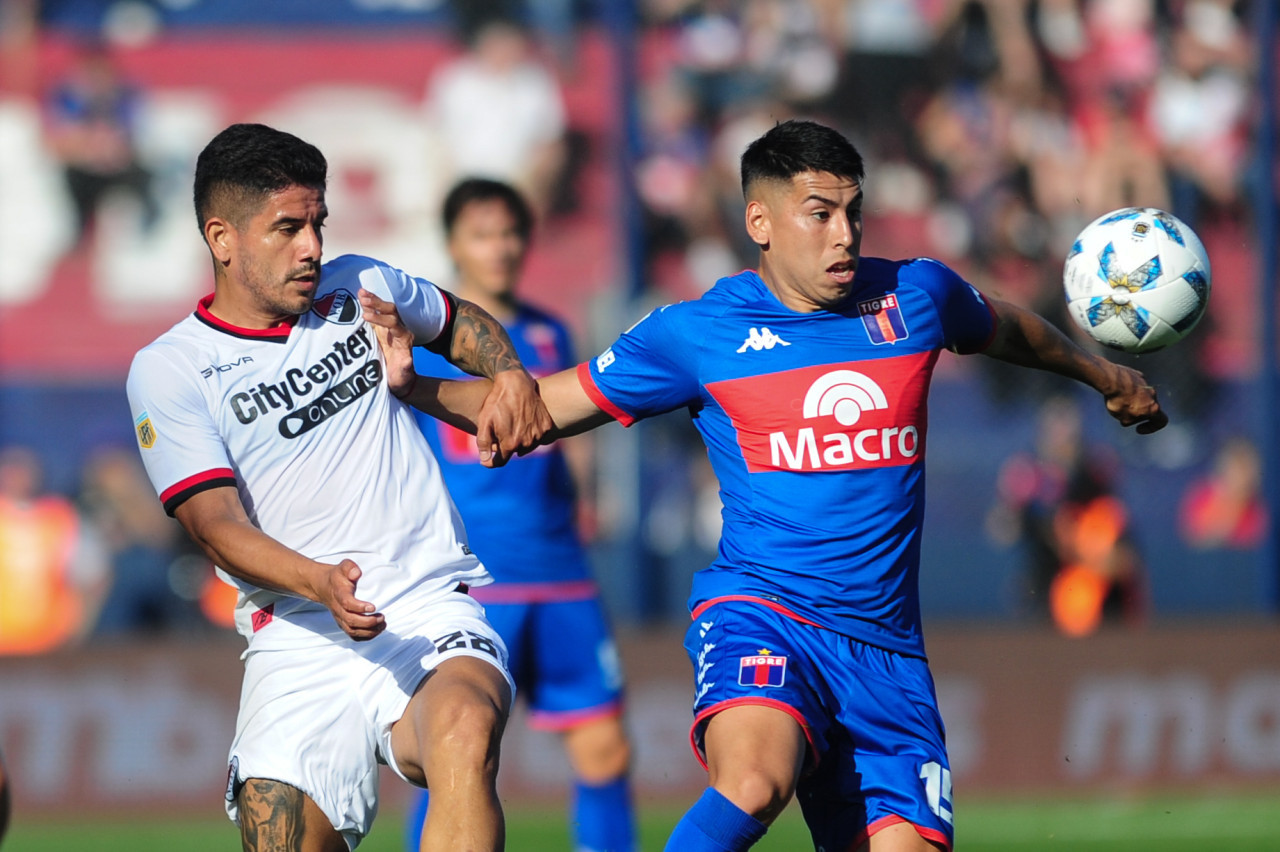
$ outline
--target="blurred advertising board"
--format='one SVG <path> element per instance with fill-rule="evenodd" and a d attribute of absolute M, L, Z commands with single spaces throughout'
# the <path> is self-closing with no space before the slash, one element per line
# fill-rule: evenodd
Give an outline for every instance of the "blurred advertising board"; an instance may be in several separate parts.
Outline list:
<path fill-rule="evenodd" d="M 1110 791 L 1280 784 L 1280 629 L 1270 626 L 1212 626 L 1107 634 L 1076 642 L 1038 631 L 933 630 L 930 645 L 950 746 L 957 796 Z M 226 777 L 226 751 L 233 731 L 240 674 L 238 639 L 227 637 L 211 642 L 141 641 L 40 657 L 0 659 L 0 741 L 15 783 L 15 811 L 51 815 L 101 810 L 147 812 L 160 808 L 217 814 Z M 625 635 L 621 647 L 629 678 L 628 723 L 634 739 L 636 790 L 647 799 L 693 800 L 706 781 L 688 748 L 690 674 L 676 631 Z M 503 749 L 502 790 L 506 799 L 560 797 L 566 789 L 568 770 L 554 734 L 529 731 L 519 713 L 509 726 Z M 382 787 L 388 804 L 404 802 L 408 790 L 387 774 Z"/>

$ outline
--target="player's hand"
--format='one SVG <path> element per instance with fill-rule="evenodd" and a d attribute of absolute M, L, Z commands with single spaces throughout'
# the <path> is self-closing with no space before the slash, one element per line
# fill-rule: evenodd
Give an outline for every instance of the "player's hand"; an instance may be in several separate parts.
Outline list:
<path fill-rule="evenodd" d="M 385 617 L 377 612 L 374 604 L 359 600 L 356 596 L 356 584 L 363 573 L 356 563 L 349 559 L 342 561 L 339 565 L 325 566 L 327 573 L 324 579 L 324 586 L 319 592 L 320 600 L 330 611 L 334 619 L 347 635 L 357 641 L 365 641 L 373 638 L 386 629 Z"/>
<path fill-rule="evenodd" d="M 1168 416 L 1160 407 L 1155 388 L 1147 383 L 1146 379 L 1139 371 L 1113 363 L 1111 380 L 1108 384 L 1111 389 L 1103 394 L 1108 412 L 1124 426 L 1136 426 L 1136 431 L 1141 434 L 1149 434 L 1164 428 L 1168 422 Z"/>
<path fill-rule="evenodd" d="M 537 384 L 523 368 L 502 371 L 493 379 L 493 387 L 484 401 L 477 419 L 476 443 L 482 465 L 489 467 L 498 467 L 506 463 L 513 454 L 524 455 L 540 445 L 544 437 L 554 426 L 552 419 L 541 399 Z"/>
<path fill-rule="evenodd" d="M 413 390 L 417 377 L 413 362 L 412 348 L 414 341 L 413 335 L 403 322 L 394 303 L 382 299 L 370 291 L 359 289 L 358 296 L 365 321 L 373 327 L 384 356 L 389 390 L 398 398 L 403 399 Z"/>

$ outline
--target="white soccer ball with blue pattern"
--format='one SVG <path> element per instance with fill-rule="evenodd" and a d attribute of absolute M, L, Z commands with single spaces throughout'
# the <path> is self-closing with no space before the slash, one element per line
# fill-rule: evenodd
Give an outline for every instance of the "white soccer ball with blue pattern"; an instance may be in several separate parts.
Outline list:
<path fill-rule="evenodd" d="M 1098 218 L 1081 231 L 1065 261 L 1064 285 L 1069 314 L 1085 332 L 1103 345 L 1130 353 L 1146 353 L 1165 348 L 1189 334 L 1206 311 L 1211 285 L 1210 265 L 1201 240 L 1185 223 L 1165 211 L 1153 208 L 1133 207 L 1117 210 Z"/>

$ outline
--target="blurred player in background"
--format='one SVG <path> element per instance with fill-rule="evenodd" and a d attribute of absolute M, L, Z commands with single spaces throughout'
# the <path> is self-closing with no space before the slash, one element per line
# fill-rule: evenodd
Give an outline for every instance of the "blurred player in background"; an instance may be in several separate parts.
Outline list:
<path fill-rule="evenodd" d="M 760 249 L 760 267 L 720 281 L 701 298 L 653 311 L 594 360 L 539 381 L 559 435 L 687 407 L 693 416 L 720 482 L 724 522 L 719 557 L 694 579 L 687 647 L 696 675 L 693 743 L 709 771 L 710 787 L 674 829 L 666 847 L 673 852 L 746 849 L 757 841 L 794 795 L 798 797 L 817 849 L 901 852 L 952 848 L 951 774 L 921 632 L 918 575 L 924 504 L 926 401 L 932 369 L 941 351 L 976 352 L 1076 379 L 1100 392 L 1112 416 L 1146 434 L 1168 422 L 1143 375 L 1082 350 L 1036 314 L 983 295 L 937 261 L 860 258 L 863 166 L 860 155 L 839 132 L 812 122 L 788 120 L 753 142 L 741 158 L 747 232 Z M 404 335 L 392 332 L 388 344 L 389 382 L 415 405 L 462 421 L 478 411 L 488 383 L 442 383 L 413 378 Z M 372 321 L 395 328 L 387 312 Z"/>
<path fill-rule="evenodd" d="M 551 445 L 495 471 L 481 466 L 473 436 L 424 414 L 418 421 L 440 463 L 446 483 L 464 521 L 471 543 L 497 582 L 474 593 L 508 649 L 510 669 L 521 692 L 528 697 L 532 727 L 560 732 L 574 777 L 570 823 L 575 851 L 585 852 L 633 850 L 635 830 L 627 772 L 631 750 L 621 720 L 622 680 L 617 652 L 577 529 L 578 492 L 570 465 L 580 472 L 577 485 L 585 485 L 589 449 L 578 440 Z M 534 220 L 522 195 L 507 183 L 471 178 L 456 185 L 444 200 L 443 219 L 448 248 L 458 274 L 454 294 L 486 310 L 503 324 L 523 362 L 534 376 L 550 375 L 575 364 L 569 333 L 560 320 L 518 299 L 516 291 Z M 420 348 L 415 351 L 415 368 L 422 374 L 456 379 L 464 375 L 437 355 Z M 409 848 L 416 849 L 429 794 L 423 791 L 409 816 Z"/>
<path fill-rule="evenodd" d="M 194 206 L 215 269 L 215 292 L 179 323 L 136 355 L 127 390 L 143 460 L 163 503 L 239 591 L 235 626 L 246 637 L 245 678 L 226 788 L 226 811 L 239 825 L 245 850 L 346 851 L 367 834 L 377 809 L 377 763 L 386 763 L 406 781 L 434 788 L 438 804 L 422 833 L 424 849 L 500 849 L 505 827 L 495 787 L 499 744 L 513 689 L 502 644 L 467 589 L 491 579 L 471 550 L 433 458 L 409 410 L 388 390 L 382 355 L 356 299 L 364 287 L 396 304 L 416 339 L 467 370 L 496 382 L 483 418 L 487 461 L 499 464 L 511 450 L 532 446 L 551 423 L 502 326 L 480 309 L 372 259 L 346 255 L 321 266 L 327 164 L 319 150 L 296 137 L 261 125 L 233 125 L 214 138 L 198 156 Z"/>

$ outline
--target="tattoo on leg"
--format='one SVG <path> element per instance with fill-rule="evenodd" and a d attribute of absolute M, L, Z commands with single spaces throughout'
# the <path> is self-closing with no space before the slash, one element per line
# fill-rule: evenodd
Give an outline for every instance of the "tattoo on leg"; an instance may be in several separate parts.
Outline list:
<path fill-rule="evenodd" d="M 301 790 L 278 781 L 250 779 L 241 790 L 238 798 L 242 843 L 245 852 L 296 852 L 300 850 L 305 828 L 303 809 L 305 798 Z"/>
<path fill-rule="evenodd" d="M 504 328 L 494 319 L 475 305 L 460 299 L 457 317 L 455 321 L 453 343 L 451 349 L 451 361 L 471 374 L 492 378 L 503 371 L 521 368 L 521 363 L 512 343 Z"/>

